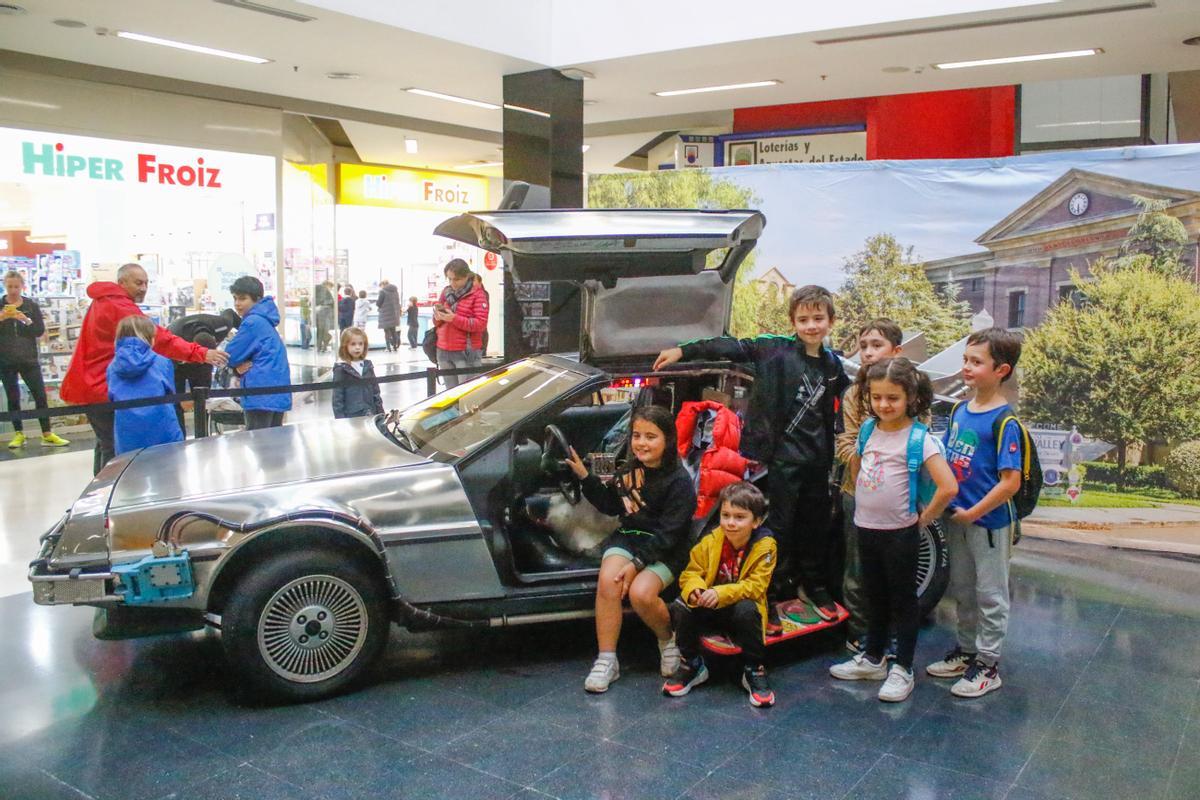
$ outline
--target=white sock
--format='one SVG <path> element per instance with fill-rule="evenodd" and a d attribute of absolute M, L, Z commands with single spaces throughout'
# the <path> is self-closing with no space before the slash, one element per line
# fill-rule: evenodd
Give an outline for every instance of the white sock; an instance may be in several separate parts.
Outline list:
<path fill-rule="evenodd" d="M 616 661 L 616 651 L 601 651 L 598 655 L 597 660 L 611 663 Z"/>

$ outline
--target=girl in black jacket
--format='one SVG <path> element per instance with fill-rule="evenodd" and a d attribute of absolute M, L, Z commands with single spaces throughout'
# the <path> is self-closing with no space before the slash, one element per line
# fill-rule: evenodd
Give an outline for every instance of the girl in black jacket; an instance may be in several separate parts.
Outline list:
<path fill-rule="evenodd" d="M 341 360 L 335 364 L 333 371 L 334 388 L 332 401 L 335 418 L 346 418 L 375 415 L 384 412 L 381 396 L 371 361 L 365 358 L 368 348 L 368 341 L 365 332 L 355 327 L 348 327 L 342 332 L 338 354 Z"/>
<path fill-rule="evenodd" d="M 605 541 L 595 604 L 599 655 L 585 681 L 584 690 L 597 693 L 606 691 L 610 683 L 619 677 L 616 649 L 622 622 L 622 599 L 628 595 L 632 607 L 657 637 L 660 650 L 660 671 L 668 678 L 678 666 L 680 658 L 666 605 L 659 595 L 674 583 L 687 561 L 691 520 L 697 506 L 693 482 L 678 458 L 676 430 L 671 413 L 662 407 L 646 406 L 635 409 L 631 417 L 630 446 L 632 458 L 607 485 L 590 472 L 572 448 L 568 465 L 581 482 L 584 496 L 602 513 L 620 517 L 620 527 Z"/>
<path fill-rule="evenodd" d="M 11 269 L 4 277 L 5 296 L 0 307 L 0 377 L 6 394 L 8 411 L 20 411 L 20 386 L 18 380 L 23 380 L 28 388 L 37 409 L 47 408 L 47 397 L 38 356 L 37 339 L 44 334 L 44 324 L 40 306 L 31 298 L 23 296 L 24 278 L 20 272 Z M 69 445 L 68 441 L 51 432 L 49 417 L 39 418 L 43 446 L 55 447 Z M 14 435 L 8 445 L 11 449 L 21 447 L 25 442 L 22 420 L 12 420 Z"/>

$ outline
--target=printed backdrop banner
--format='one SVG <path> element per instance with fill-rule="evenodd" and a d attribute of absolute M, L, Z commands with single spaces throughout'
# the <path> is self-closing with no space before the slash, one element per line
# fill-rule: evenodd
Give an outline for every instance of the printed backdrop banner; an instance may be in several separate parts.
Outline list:
<path fill-rule="evenodd" d="M 703 172 L 716 184 L 727 184 L 765 214 L 768 222 L 755 253 L 754 278 L 775 270 L 791 285 L 818 283 L 834 290 L 842 284 L 844 259 L 862 250 L 868 237 L 889 233 L 919 261 L 994 259 L 1008 242 L 1019 242 L 1028 255 L 1048 259 L 1083 252 L 1120 238 L 1127 227 L 1113 232 L 1106 223 L 1130 218 L 1132 195 L 1169 200 L 1174 206 L 1198 204 L 1186 214 L 1194 263 L 1196 237 L 1191 225 L 1200 215 L 1200 145 L 1168 145 L 1077 151 L 1002 158 L 958 160 L 875 161 L 805 164 L 776 164 L 665 171 L 636 179 L 670 182 L 687 180 L 687 174 Z M 621 175 L 592 176 L 589 186 L 589 205 L 605 205 L 605 181 L 626 181 L 625 192 L 633 194 L 631 178 Z M 652 194 L 686 203 L 687 192 L 663 191 Z"/>

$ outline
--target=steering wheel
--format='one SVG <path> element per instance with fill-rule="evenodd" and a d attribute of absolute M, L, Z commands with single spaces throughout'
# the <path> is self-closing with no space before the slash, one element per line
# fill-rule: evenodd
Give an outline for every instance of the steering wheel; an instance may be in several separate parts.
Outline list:
<path fill-rule="evenodd" d="M 568 502 L 572 505 L 578 504 L 582 498 L 581 483 L 570 468 L 560 462 L 569 458 L 571 450 L 570 444 L 562 431 L 558 426 L 551 424 L 544 428 L 542 469 L 556 478 L 560 491 Z"/>

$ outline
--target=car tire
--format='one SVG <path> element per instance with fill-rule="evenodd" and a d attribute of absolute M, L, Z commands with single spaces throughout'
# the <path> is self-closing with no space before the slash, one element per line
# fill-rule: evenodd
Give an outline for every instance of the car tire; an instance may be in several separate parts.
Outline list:
<path fill-rule="evenodd" d="M 935 521 L 921 529 L 918 553 L 918 581 L 917 590 L 920 613 L 923 619 L 931 613 L 943 597 L 949 582 L 949 557 L 944 527 L 940 521 Z"/>
<path fill-rule="evenodd" d="M 250 696 L 288 702 L 317 700 L 341 692 L 363 678 L 386 644 L 389 628 L 385 597 L 379 580 L 360 564 L 342 554 L 317 550 L 304 550 L 279 555 L 243 575 L 233 589 L 222 615 L 222 644 L 230 665 L 245 681 Z"/>

